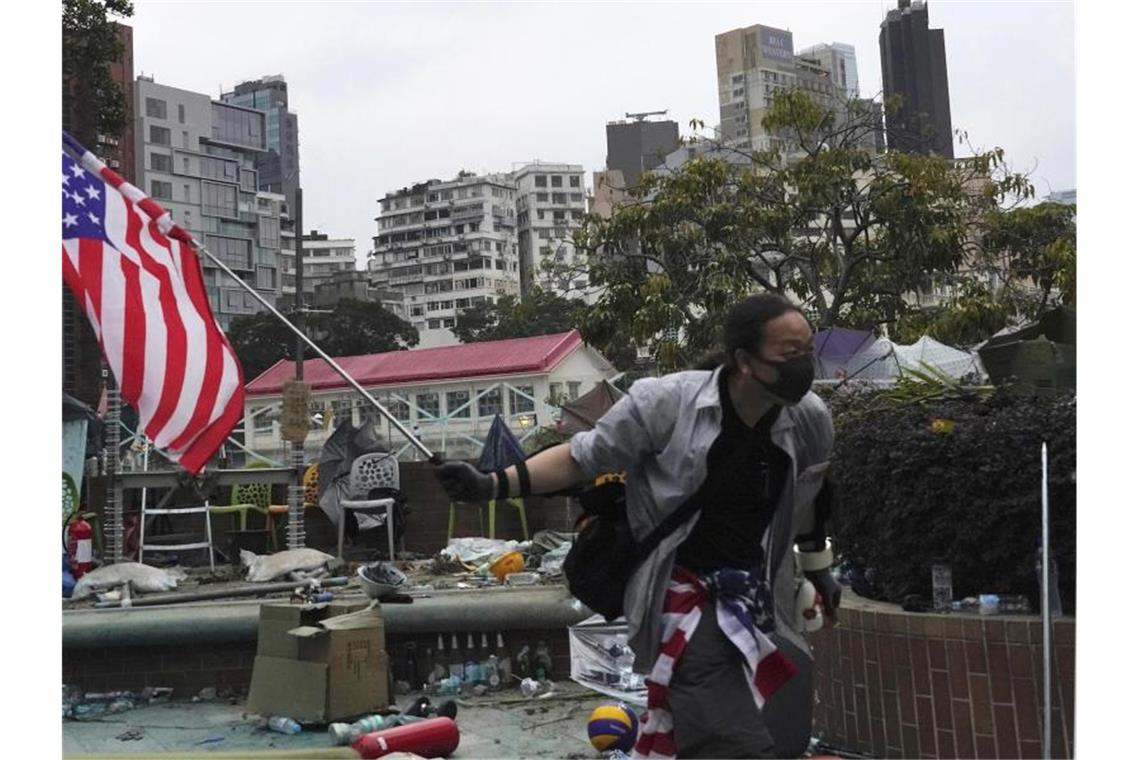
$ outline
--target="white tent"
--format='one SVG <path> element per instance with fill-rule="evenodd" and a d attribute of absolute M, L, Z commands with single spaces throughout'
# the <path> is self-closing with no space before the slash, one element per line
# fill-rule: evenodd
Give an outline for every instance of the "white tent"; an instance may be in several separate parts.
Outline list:
<path fill-rule="evenodd" d="M 923 364 L 930 365 L 958 380 L 970 373 L 980 374 L 980 368 L 972 354 L 941 343 L 928 336 L 924 336 L 913 344 L 900 345 L 883 338 L 876 340 L 872 345 L 849 360 L 844 369 L 847 378 L 851 380 L 892 380 L 902 374 L 902 369 L 924 371 Z"/>

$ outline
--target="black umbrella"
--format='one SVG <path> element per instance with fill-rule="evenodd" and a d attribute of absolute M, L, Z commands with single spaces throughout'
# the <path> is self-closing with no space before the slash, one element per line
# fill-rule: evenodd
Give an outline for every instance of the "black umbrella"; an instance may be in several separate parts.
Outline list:
<path fill-rule="evenodd" d="M 372 424 L 366 424 L 360 427 L 353 426 L 351 420 L 346 419 L 337 426 L 322 448 L 318 465 L 318 484 L 319 504 L 334 524 L 338 524 L 341 516 L 340 499 L 352 498 L 348 491 L 349 479 L 353 462 L 363 454 L 389 451 Z"/>

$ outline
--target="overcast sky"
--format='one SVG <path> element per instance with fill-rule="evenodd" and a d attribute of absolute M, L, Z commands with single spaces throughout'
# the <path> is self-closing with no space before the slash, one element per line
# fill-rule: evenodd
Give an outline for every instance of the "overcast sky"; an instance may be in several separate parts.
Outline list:
<path fill-rule="evenodd" d="M 356 239 L 358 259 L 363 263 L 375 231 L 376 200 L 389 191 L 429 178 L 450 179 L 461 169 L 482 172 L 510 170 L 513 163 L 537 159 L 581 164 L 588 173 L 605 168 L 605 124 L 630 112 L 666 109 L 686 133 L 690 118 L 718 121 L 714 35 L 758 23 L 792 31 L 796 51 L 815 43 L 846 42 L 856 47 L 861 95 L 877 95 L 881 89 L 878 26 L 894 0 L 827 2 L 658 3 L 578 2 L 553 3 L 240 2 L 135 0 L 134 51 L 136 73 L 152 74 L 159 83 L 214 95 L 245 79 L 283 73 L 289 85 L 290 107 L 298 113 L 305 228 Z M 1076 186 L 1074 12 L 1072 2 L 936 0 L 930 4 L 931 26 L 945 30 L 953 128 L 966 130 L 977 147 L 1002 146 L 1015 169 L 1032 172 L 1039 195 Z"/>

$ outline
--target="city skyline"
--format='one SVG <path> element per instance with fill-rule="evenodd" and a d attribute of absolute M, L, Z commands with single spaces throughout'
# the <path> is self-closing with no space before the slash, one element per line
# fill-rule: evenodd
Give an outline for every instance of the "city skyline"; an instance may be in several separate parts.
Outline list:
<path fill-rule="evenodd" d="M 137 3 L 134 18 L 135 70 L 170 86 L 203 92 L 228 91 L 241 81 L 282 73 L 290 85 L 290 109 L 298 112 L 307 228 L 331 229 L 355 239 L 358 260 L 363 266 L 383 194 L 431 176 L 446 180 L 462 169 L 479 173 L 510 171 L 514 165 L 535 160 L 581 164 L 587 173 L 605 168 L 606 124 L 631 111 L 667 109 L 685 136 L 694 117 L 715 126 L 718 113 L 714 37 L 731 29 L 761 24 L 793 31 L 798 48 L 837 42 L 855 46 L 862 96 L 877 96 L 882 90 L 877 40 L 881 18 L 896 4 L 884 2 L 747 4 L 659 5 L 327 5 L 316 15 L 311 4 L 235 4 Z M 930 4 L 931 25 L 945 29 L 953 128 L 965 130 L 977 147 L 1002 146 L 1015 170 L 1032 170 L 1039 196 L 1076 186 L 1073 5 L 1062 3 L 954 3 L 936 0 Z M 227 56 L 186 56 L 166 43 L 171 27 L 200 40 L 207 30 Z M 280 29 L 281 36 L 241 34 L 257 18 L 260 29 Z M 285 45 L 285 33 L 303 28 L 305 45 Z M 556 43 L 541 30 L 560 29 Z M 566 40 L 588 39 L 592 50 Z M 217 24 L 221 13 L 233 23 Z"/>

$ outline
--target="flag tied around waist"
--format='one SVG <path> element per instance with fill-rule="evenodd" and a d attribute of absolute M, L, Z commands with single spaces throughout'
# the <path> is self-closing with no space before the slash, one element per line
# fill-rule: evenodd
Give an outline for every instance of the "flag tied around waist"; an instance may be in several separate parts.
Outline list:
<path fill-rule="evenodd" d="M 62 207 L 63 278 L 87 315 L 125 400 L 139 412 L 139 429 L 190 473 L 198 473 L 226 439 L 243 413 L 244 383 L 238 359 L 211 311 L 198 255 L 190 235 L 173 223 L 168 212 L 105 165 L 65 132 L 63 136 Z"/>

